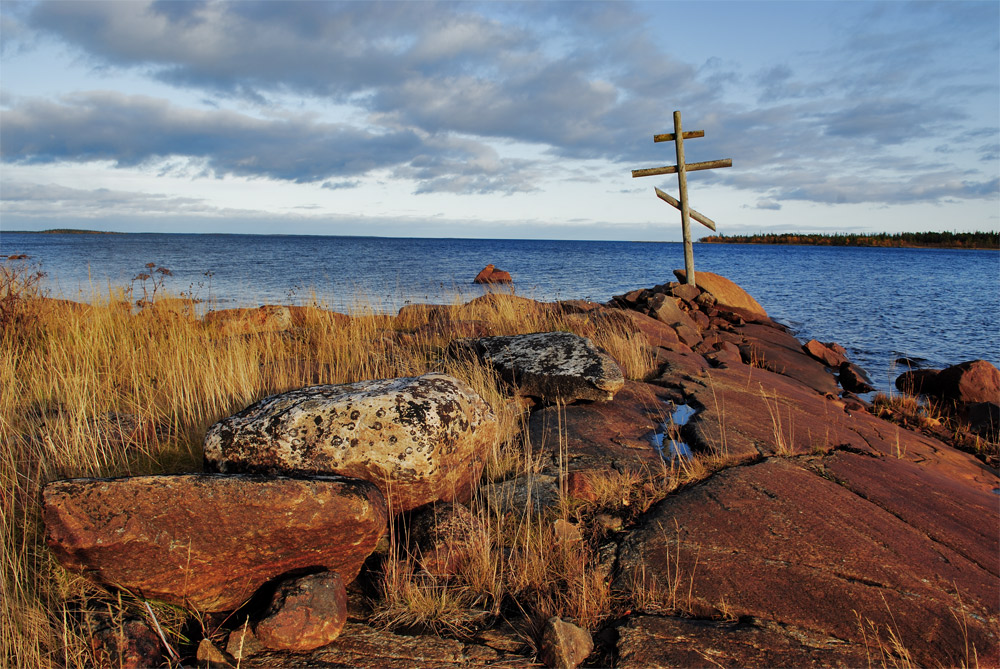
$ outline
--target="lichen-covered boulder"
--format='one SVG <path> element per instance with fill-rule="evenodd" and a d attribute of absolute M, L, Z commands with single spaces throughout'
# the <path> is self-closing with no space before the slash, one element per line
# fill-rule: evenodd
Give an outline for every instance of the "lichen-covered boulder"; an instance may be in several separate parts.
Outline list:
<path fill-rule="evenodd" d="M 387 515 L 385 499 L 375 486 L 365 481 L 336 477 L 300 479 L 190 474 L 109 479 L 72 479 L 49 483 L 43 490 L 42 507 L 48 545 L 64 566 L 103 584 L 119 586 L 139 596 L 210 612 L 235 610 L 269 580 L 295 569 L 323 567 L 339 573 L 348 582 L 352 581 L 386 529 Z"/>
<path fill-rule="evenodd" d="M 444 374 L 428 374 L 418 377 L 359 382 L 353 384 L 312 386 L 268 397 L 210 427 L 204 446 L 206 466 L 221 472 L 336 474 L 364 479 L 377 485 L 385 494 L 393 512 L 405 511 L 429 502 L 467 499 L 479 477 L 496 435 L 495 418 L 490 408 L 466 383 Z"/>
<path fill-rule="evenodd" d="M 625 382 L 622 371 L 611 357 L 593 345 L 590 340 L 569 332 L 545 332 L 520 335 L 489 337 L 453 342 L 453 352 L 471 352 L 484 362 L 492 365 L 503 378 L 514 385 L 519 395 L 538 397 L 547 402 L 585 400 L 610 401 Z"/>

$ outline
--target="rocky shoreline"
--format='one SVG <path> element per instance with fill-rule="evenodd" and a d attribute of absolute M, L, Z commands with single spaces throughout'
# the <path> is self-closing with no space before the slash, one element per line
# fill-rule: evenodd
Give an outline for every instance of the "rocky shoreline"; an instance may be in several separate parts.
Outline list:
<path fill-rule="evenodd" d="M 534 465 L 495 481 L 481 474 L 497 419 L 473 390 L 444 374 L 304 388 L 266 398 L 213 426 L 205 437 L 206 473 L 51 482 L 42 493 L 48 545 L 64 566 L 104 585 L 190 609 L 219 622 L 185 661 L 246 667 L 558 666 L 562 667 L 1000 665 L 998 493 L 996 414 L 1000 372 L 983 361 L 901 380 L 905 389 L 937 394 L 987 448 L 982 458 L 955 448 L 956 434 L 946 424 L 886 420 L 865 397 L 871 384 L 836 343 L 799 342 L 749 295 L 723 277 L 699 272 L 699 288 L 676 281 L 616 297 L 606 305 L 580 301 L 540 303 L 497 292 L 457 309 L 424 305 L 404 308 L 397 318 L 415 324 L 401 339 L 430 331 L 453 338 L 446 355 L 494 370 L 524 411 L 524 441 Z M 474 560 L 484 517 L 525 513 L 536 516 L 553 552 L 578 561 L 623 604 L 590 625 L 580 619 L 525 620 L 515 601 L 501 602 L 497 613 L 445 630 L 378 622 L 371 612 L 372 584 L 395 546 L 417 557 L 418 573 L 443 584 Z M 476 302 L 558 313 L 582 333 L 607 324 L 642 342 L 655 370 L 643 380 L 625 380 L 622 361 L 578 335 L 560 332 L 495 337 L 474 315 Z M 151 622 L 135 619 L 124 635 L 96 637 L 110 656 L 133 657 L 132 667 L 166 663 L 169 655 Z M 235 336 L 263 328 L 292 331 L 305 316 L 299 307 L 215 312 L 206 317 Z M 666 472 L 685 474 L 672 490 L 657 490 Z M 614 480 L 619 501 L 610 504 L 607 487 Z"/>

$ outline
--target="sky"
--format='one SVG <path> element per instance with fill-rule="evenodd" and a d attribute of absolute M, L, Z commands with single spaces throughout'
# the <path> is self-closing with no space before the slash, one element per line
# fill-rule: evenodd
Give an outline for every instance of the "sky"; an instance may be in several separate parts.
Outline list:
<path fill-rule="evenodd" d="M 731 158 L 732 168 L 693 172 L 688 175 L 689 203 L 729 235 L 763 232 L 841 233 L 1000 230 L 1000 2 L 399 2 L 35 1 L 1 0 L 0 5 L 0 231 L 66 228 L 125 231 L 676 241 L 681 238 L 680 213 L 654 196 L 654 186 L 678 195 L 675 175 L 632 179 L 631 169 L 675 165 L 674 143 L 653 143 L 652 135 L 673 131 L 672 111 L 681 110 L 684 130 L 704 130 L 706 136 L 684 142 L 687 163 Z M 695 239 L 711 232 L 693 222 Z"/>

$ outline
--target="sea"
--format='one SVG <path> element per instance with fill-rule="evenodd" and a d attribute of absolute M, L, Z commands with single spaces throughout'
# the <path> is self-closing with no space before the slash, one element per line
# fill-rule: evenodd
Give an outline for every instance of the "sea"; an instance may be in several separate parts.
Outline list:
<path fill-rule="evenodd" d="M 487 290 L 471 281 L 489 263 L 512 274 L 515 294 L 543 301 L 578 298 L 604 302 L 617 294 L 674 280 L 672 270 L 684 267 L 682 243 L 639 242 L 388 238 L 373 237 L 209 234 L 40 234 L 0 232 L 0 258 L 23 253 L 45 273 L 44 286 L 50 296 L 87 302 L 128 286 L 140 293 L 143 282 L 135 277 L 154 269 L 145 287 L 162 278 L 157 290 L 197 298 L 213 308 L 319 303 L 335 311 L 394 313 L 405 304 L 466 302 Z M 840 343 L 883 392 L 891 390 L 895 377 L 911 366 L 940 368 L 981 357 L 1000 367 L 1000 252 L 989 250 L 830 247 L 779 245 L 694 244 L 695 269 L 720 274 L 739 284 L 762 304 L 772 318 L 790 327 L 798 339 Z"/>

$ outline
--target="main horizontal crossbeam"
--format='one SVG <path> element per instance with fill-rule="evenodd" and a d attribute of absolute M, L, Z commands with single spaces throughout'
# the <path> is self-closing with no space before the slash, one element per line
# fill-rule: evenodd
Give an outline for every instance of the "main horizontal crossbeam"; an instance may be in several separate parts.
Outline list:
<path fill-rule="evenodd" d="M 671 141 L 675 141 L 676 137 L 675 133 L 668 133 L 664 134 L 656 134 L 653 139 L 655 143 Z M 703 138 L 705 133 L 703 130 L 697 130 L 695 131 L 688 131 L 682 132 L 683 139 Z"/>
<path fill-rule="evenodd" d="M 723 159 L 719 160 L 684 164 L 687 172 L 719 168 L 732 167 L 732 159 Z M 676 165 L 656 168 L 637 169 L 631 172 L 633 178 L 677 173 L 678 169 Z"/>

